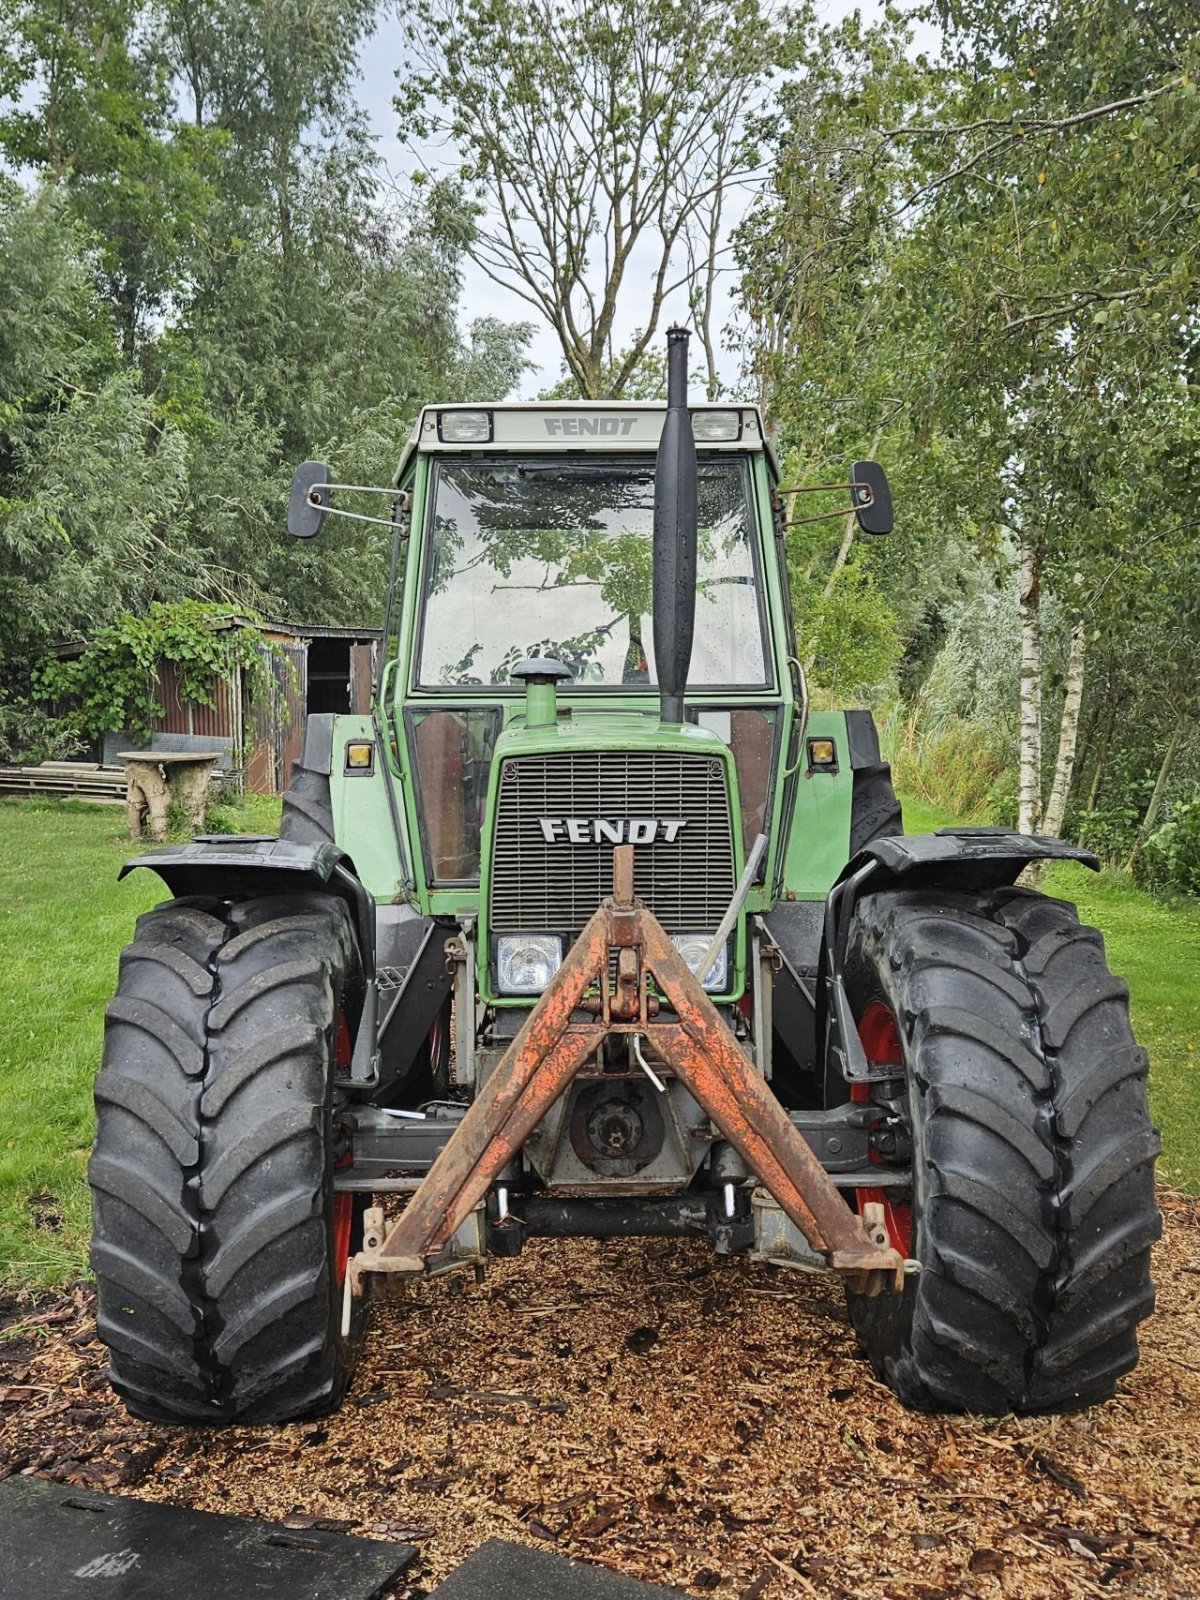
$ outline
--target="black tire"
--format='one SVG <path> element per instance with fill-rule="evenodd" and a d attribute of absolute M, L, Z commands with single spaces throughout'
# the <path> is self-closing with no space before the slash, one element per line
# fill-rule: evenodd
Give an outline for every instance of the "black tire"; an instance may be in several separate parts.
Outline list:
<path fill-rule="evenodd" d="M 866 897 L 856 911 L 847 952 L 847 985 L 856 1017 L 878 999 L 897 1023 L 912 1144 L 911 1252 L 922 1266 L 900 1297 L 848 1296 L 852 1321 L 877 1373 L 911 1408 L 999 1413 L 1070 1409 L 1107 1398 L 1138 1359 L 1137 1326 L 1153 1309 L 1149 1248 L 1162 1229 L 1152 1184 L 1159 1141 L 1149 1119 L 1145 1089 L 1147 1060 L 1129 1029 L 1127 986 L 1109 972 L 1099 931 L 1080 925 L 1073 906 L 1025 890 L 1004 889 L 982 896 L 910 892 Z"/>
<path fill-rule="evenodd" d="M 111 1380 L 133 1414 L 146 1420 L 214 1424 L 284 1420 L 323 1413 L 338 1406 L 353 1369 L 361 1327 L 341 1335 L 342 1295 L 334 1252 L 333 1165 L 339 1155 L 335 1084 L 336 1015 L 358 959 L 350 919 L 341 900 L 315 893 L 234 902 L 172 901 L 144 915 L 122 957 L 117 994 L 108 1007 L 102 1068 L 96 1081 L 96 1132 L 89 1174 L 93 1195 L 92 1267 L 97 1279 L 97 1330 L 109 1350 Z"/>
<path fill-rule="evenodd" d="M 853 776 L 849 860 L 875 839 L 902 835 L 904 830 L 901 804 L 895 792 L 888 762 L 879 762 L 854 769 Z"/>
<path fill-rule="evenodd" d="M 281 839 L 303 844 L 335 843 L 330 777 L 328 771 L 306 764 L 307 751 L 294 763 L 291 782 L 283 797 L 279 835 Z"/>

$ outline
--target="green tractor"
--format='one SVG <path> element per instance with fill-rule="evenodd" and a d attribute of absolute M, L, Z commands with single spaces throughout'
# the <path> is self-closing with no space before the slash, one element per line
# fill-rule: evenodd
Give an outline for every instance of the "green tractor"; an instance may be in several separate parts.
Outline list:
<path fill-rule="evenodd" d="M 1126 985 L 1108 972 L 1101 938 L 1065 903 L 1015 885 L 1031 863 L 1093 857 L 1060 841 L 977 827 L 907 837 L 870 714 L 810 710 L 794 641 L 784 544 L 792 499 L 754 406 L 687 404 L 687 333 L 668 335 L 669 404 L 553 403 L 426 407 L 390 487 L 393 567 L 373 714 L 311 716 L 278 837 L 204 837 L 140 857 L 175 897 L 143 915 L 121 961 L 96 1088 L 93 1265 L 113 1384 L 136 1416 L 198 1425 L 282 1421 L 335 1409 L 346 1392 L 371 1296 L 414 1275 L 483 1265 L 541 1235 L 707 1237 L 716 1251 L 844 1278 L 852 1322 L 877 1373 L 909 1407 L 1000 1413 L 1076 1407 L 1106 1397 L 1137 1358 L 1136 1328 L 1153 1306 L 1148 1254 L 1158 1231 L 1144 1053 L 1130 1034 Z M 345 488 L 310 461 L 292 484 L 289 532 L 313 537 Z M 878 465 L 857 462 L 843 496 L 868 535 L 891 531 L 890 492 Z"/>

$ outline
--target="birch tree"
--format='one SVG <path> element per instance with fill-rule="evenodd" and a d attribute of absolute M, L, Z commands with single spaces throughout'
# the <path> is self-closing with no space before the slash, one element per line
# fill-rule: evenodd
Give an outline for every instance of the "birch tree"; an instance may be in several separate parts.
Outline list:
<path fill-rule="evenodd" d="M 774 202 L 743 229 L 755 363 L 767 375 L 785 427 L 820 445 L 840 436 L 847 415 L 864 444 L 874 430 L 864 403 L 880 393 L 880 373 L 896 372 L 903 406 L 881 447 L 898 472 L 898 525 L 906 531 L 906 493 L 911 513 L 961 531 L 975 566 L 1016 587 L 1020 602 L 1020 645 L 1012 679 L 1020 707 L 1020 826 L 1061 826 L 1070 802 L 1096 597 L 1104 590 L 1137 596 L 1149 519 L 1180 500 L 1167 492 L 1152 442 L 1168 408 L 1194 394 L 1200 246 L 1192 199 L 1200 120 L 1195 74 L 1200 55 L 1190 8 L 1176 0 L 1133 8 L 1108 0 L 1084 8 L 1054 0 L 1014 12 L 990 0 L 948 0 L 937 9 L 948 30 L 948 56 L 934 65 L 907 59 L 884 24 L 871 35 L 844 24 L 825 53 L 845 89 L 840 96 L 822 93 L 831 68 L 817 64 L 803 81 L 811 99 L 790 110 L 773 166 Z M 1071 640 L 1063 677 L 1045 638 L 1045 606 L 1068 615 Z M 839 369 L 828 330 L 839 332 L 846 352 Z M 1054 757 L 1048 801 L 1046 760 Z"/>

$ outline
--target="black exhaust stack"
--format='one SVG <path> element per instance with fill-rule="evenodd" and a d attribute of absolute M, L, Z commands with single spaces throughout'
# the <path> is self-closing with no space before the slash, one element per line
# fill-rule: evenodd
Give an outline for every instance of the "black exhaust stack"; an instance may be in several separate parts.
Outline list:
<path fill-rule="evenodd" d="M 668 330 L 667 381 L 668 408 L 658 450 L 655 479 L 653 554 L 653 631 L 662 723 L 683 722 L 684 698 L 694 634 L 697 567 L 697 457 L 688 401 L 688 331 L 679 326 Z"/>

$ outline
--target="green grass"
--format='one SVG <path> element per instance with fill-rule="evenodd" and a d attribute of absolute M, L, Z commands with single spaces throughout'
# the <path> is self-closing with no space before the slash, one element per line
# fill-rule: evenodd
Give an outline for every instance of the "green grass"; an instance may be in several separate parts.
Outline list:
<path fill-rule="evenodd" d="M 73 802 L 0 802 L 0 1032 L 0 1281 L 47 1285 L 77 1278 L 85 1256 L 89 1201 L 84 1176 L 92 1125 L 91 1083 L 99 1062 L 104 1008 L 115 987 L 119 952 L 129 938 L 137 914 L 167 895 L 156 875 L 139 870 L 118 885 L 116 875 L 122 862 L 137 852 L 125 832 L 122 808 Z M 236 818 L 248 832 L 274 828 L 279 801 L 251 796 Z"/>
<path fill-rule="evenodd" d="M 118 957 L 139 912 L 165 896 L 158 879 L 146 871 L 116 883 L 117 868 L 132 853 L 119 808 L 46 801 L 0 803 L 0 961 L 6 978 L 0 996 L 0 1281 L 46 1286 L 71 1280 L 81 1271 L 86 1247 L 88 1200 L 84 1176 L 91 1131 L 91 1082 L 99 1060 L 104 1006 L 114 989 Z M 1047 874 L 1046 891 L 1076 901 L 1083 919 L 1104 931 L 1111 965 L 1130 982 L 1135 1030 L 1151 1056 L 1151 1103 L 1165 1142 L 1159 1176 L 1186 1189 L 1200 1192 L 1200 982 L 1200 902 L 1164 902 L 1140 891 L 1118 873 L 1098 876 L 1066 863 Z M 224 821 L 249 831 L 271 831 L 277 823 L 278 802 L 255 797 Z M 954 820 L 918 802 L 905 800 L 908 831 L 934 829 Z"/>

